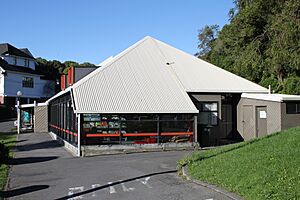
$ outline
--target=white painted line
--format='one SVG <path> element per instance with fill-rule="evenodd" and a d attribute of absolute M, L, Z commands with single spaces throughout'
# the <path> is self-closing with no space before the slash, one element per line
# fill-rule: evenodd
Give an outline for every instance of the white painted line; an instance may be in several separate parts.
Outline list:
<path fill-rule="evenodd" d="M 151 177 L 146 177 L 145 180 L 139 179 L 135 179 L 139 182 L 140 182 L 149 188 L 153 188 L 148 184 L 148 182 Z"/>
<path fill-rule="evenodd" d="M 127 188 L 124 183 L 121 183 L 122 188 L 124 192 L 129 192 L 134 190 L 136 189 L 131 187 Z"/>
<path fill-rule="evenodd" d="M 92 187 L 92 189 L 102 186 L 99 184 L 94 184 L 90 186 Z M 96 197 L 97 196 L 95 190 L 94 192 L 93 190 L 92 197 Z"/>
<path fill-rule="evenodd" d="M 75 194 L 79 192 L 85 191 L 84 190 L 84 186 L 81 186 L 77 187 L 69 188 L 68 196 Z M 83 198 L 80 194 L 80 196 L 69 198 L 69 200 L 73 200 L 82 199 Z"/>
<path fill-rule="evenodd" d="M 110 194 L 117 193 L 114 187 L 112 186 L 109 187 L 109 192 Z M 110 185 L 114 182 L 109 182 L 106 184 Z"/>

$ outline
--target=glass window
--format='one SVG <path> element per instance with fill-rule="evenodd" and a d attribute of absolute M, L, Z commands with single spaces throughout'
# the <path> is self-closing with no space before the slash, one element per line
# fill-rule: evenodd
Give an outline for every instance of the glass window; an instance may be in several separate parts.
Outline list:
<path fill-rule="evenodd" d="M 218 125 L 218 103 L 216 102 L 200 102 L 200 106 L 199 104 L 198 107 L 200 111 L 198 117 L 198 123 L 203 125 L 214 126 Z"/>
<path fill-rule="evenodd" d="M 29 67 L 29 60 L 27 59 L 25 59 L 25 67 Z"/>
<path fill-rule="evenodd" d="M 33 88 L 34 86 L 34 81 L 32 77 L 23 77 L 22 83 L 22 87 Z"/>
<path fill-rule="evenodd" d="M 300 102 L 289 102 L 291 103 L 286 103 L 286 113 L 289 114 L 299 114 L 300 112 Z"/>
<path fill-rule="evenodd" d="M 217 111 L 218 107 L 217 109 L 217 103 L 202 103 L 201 106 L 202 104 L 201 109 L 201 111 Z"/>

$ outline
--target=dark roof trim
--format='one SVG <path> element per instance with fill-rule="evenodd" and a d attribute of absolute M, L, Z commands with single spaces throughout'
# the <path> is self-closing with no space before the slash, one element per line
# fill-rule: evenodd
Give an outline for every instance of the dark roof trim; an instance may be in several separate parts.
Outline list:
<path fill-rule="evenodd" d="M 25 73 L 39 75 L 44 75 L 42 74 L 41 74 L 30 68 L 26 67 L 16 66 L 8 64 L 6 61 L 0 58 L 0 66 L 3 70 L 7 71 L 5 70 L 11 71 Z"/>
<path fill-rule="evenodd" d="M 34 58 L 31 53 L 30 53 L 28 49 L 22 49 L 22 50 L 15 47 L 7 43 L 2 43 L 4 44 L 0 44 L 0 55 L 5 55 L 5 54 L 18 56 L 28 58 L 34 59 Z"/>

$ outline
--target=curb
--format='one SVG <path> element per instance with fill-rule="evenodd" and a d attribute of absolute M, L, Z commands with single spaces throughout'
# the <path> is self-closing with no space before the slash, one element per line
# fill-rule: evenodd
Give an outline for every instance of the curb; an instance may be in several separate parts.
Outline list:
<path fill-rule="evenodd" d="M 243 200 L 242 198 L 233 193 L 226 191 L 223 189 L 216 187 L 218 186 L 211 185 L 201 181 L 193 179 L 189 176 L 187 175 L 186 170 L 186 166 L 183 166 L 181 169 L 182 174 L 187 180 L 192 182 L 196 184 L 210 189 L 216 192 L 224 195 L 233 200 Z"/>
<path fill-rule="evenodd" d="M 12 165 L 7 166 L 9 167 L 8 172 L 7 179 L 6 183 L 4 187 L 4 191 L 8 191 L 9 190 L 10 180 L 11 182 L 10 174 L 12 169 Z M 16 134 L 16 141 L 19 141 L 19 134 Z M 13 159 L 15 156 L 15 152 L 13 155 Z M 8 198 L 3 197 L 4 200 Z M 15 149 L 17 144 L 16 144 L 14 148 Z"/>

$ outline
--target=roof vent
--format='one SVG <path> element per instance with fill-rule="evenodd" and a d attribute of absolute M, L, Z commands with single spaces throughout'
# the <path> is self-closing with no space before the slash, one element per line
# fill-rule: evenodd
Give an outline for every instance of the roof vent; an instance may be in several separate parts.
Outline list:
<path fill-rule="evenodd" d="M 167 62 L 166 65 L 170 65 L 174 64 L 174 62 Z"/>

